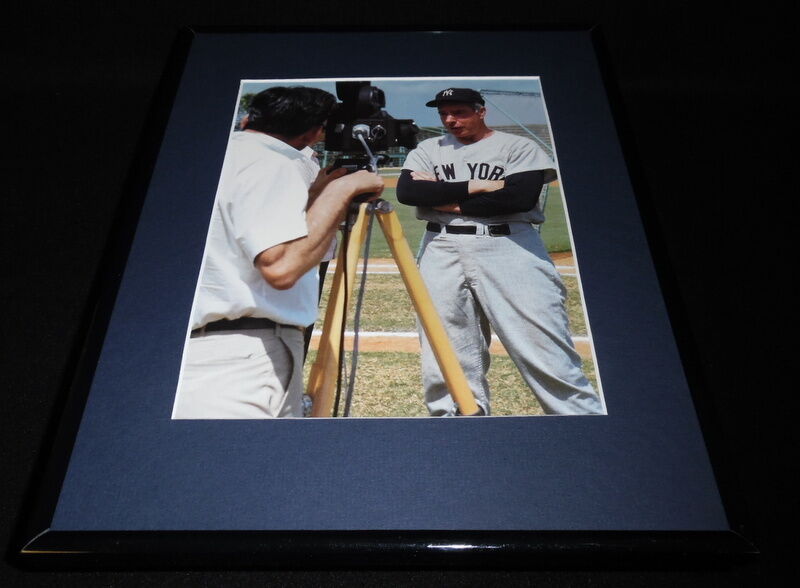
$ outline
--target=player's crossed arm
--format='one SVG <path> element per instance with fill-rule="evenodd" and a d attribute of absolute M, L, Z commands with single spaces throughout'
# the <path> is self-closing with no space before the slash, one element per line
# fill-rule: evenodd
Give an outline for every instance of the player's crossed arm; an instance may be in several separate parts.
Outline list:
<path fill-rule="evenodd" d="M 428 172 L 403 169 L 397 185 L 397 197 L 400 202 L 407 205 L 430 207 L 444 211 L 457 211 L 461 202 L 475 195 L 500 189 L 504 186 L 504 181 L 473 180 L 458 182 L 443 182 L 437 181 L 435 176 Z"/>
<path fill-rule="evenodd" d="M 528 211 L 535 207 L 544 182 L 544 174 L 542 170 L 536 170 L 511 174 L 503 180 L 473 180 L 458 182 L 440 182 L 432 173 L 403 169 L 396 189 L 398 198 L 402 204 L 429 207 L 439 211 L 478 217 L 489 217 L 512 213 Z"/>

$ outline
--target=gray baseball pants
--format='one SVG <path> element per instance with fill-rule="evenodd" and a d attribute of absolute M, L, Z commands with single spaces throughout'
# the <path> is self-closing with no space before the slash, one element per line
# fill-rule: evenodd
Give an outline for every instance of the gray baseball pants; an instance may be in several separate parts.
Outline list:
<path fill-rule="evenodd" d="M 478 234 L 472 235 L 426 232 L 422 241 L 418 259 L 420 270 L 478 404 L 486 414 L 490 414 L 490 391 L 486 376 L 490 365 L 489 345 L 492 327 L 546 414 L 605 414 L 603 403 L 581 370 L 581 361 L 570 336 L 565 303 L 566 290 L 536 230 L 526 222 L 509 223 L 512 235 L 491 237 L 483 226 L 478 226 Z M 420 327 L 422 370 L 426 404 L 432 416 L 452 416 L 457 409 L 449 393 L 427 338 Z"/>

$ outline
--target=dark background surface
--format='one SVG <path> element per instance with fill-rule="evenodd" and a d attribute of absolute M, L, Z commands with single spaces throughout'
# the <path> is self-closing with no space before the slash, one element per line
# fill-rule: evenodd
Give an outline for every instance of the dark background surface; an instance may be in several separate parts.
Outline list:
<path fill-rule="evenodd" d="M 688 371 L 720 484 L 737 524 L 762 550 L 761 556 L 701 566 L 680 558 L 657 562 L 613 561 L 536 562 L 521 570 L 343 570 L 51 572 L 21 571 L 5 558 L 0 573 L 0 584 L 12 586 L 282 585 L 725 586 L 779 586 L 781 575 L 795 574 L 793 520 L 797 510 L 792 402 L 796 387 L 791 337 L 793 266 L 785 246 L 792 236 L 793 188 L 787 181 L 796 165 L 788 131 L 795 94 L 789 84 L 795 68 L 789 57 L 798 26 L 778 10 L 702 10 L 689 2 L 654 2 L 641 7 L 619 3 L 540 2 L 521 8 L 486 2 L 323 5 L 305 2 L 274 6 L 266 3 L 61 2 L 5 11 L 2 35 L 4 119 L 1 297 L 4 306 L 2 437 L 1 541 L 8 546 L 41 457 L 48 449 L 48 436 L 76 350 L 93 283 L 154 94 L 178 29 L 183 25 L 350 26 L 409 26 L 438 29 L 593 24 L 601 26 L 618 98 L 621 128 L 667 294 L 673 303 L 677 335 L 687 351 Z M 379 47 L 355 48 L 341 59 L 357 59 L 358 51 L 380 51 Z"/>

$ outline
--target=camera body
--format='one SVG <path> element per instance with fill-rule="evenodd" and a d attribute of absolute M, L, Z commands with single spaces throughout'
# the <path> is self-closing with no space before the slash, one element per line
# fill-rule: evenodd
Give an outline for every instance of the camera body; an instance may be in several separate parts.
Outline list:
<path fill-rule="evenodd" d="M 336 82 L 336 95 L 341 101 L 334 112 L 329 118 L 326 126 L 325 149 L 329 151 L 336 151 L 347 154 L 364 153 L 364 147 L 358 136 L 363 138 L 372 152 L 385 151 L 393 147 L 404 147 L 412 149 L 417 145 L 416 135 L 420 131 L 412 119 L 395 119 L 384 110 L 385 104 L 385 93 L 369 81 Z"/>
<path fill-rule="evenodd" d="M 377 172 L 377 169 L 374 169 L 371 161 L 369 157 L 360 155 L 351 155 L 338 158 L 331 167 L 331 171 L 332 171 L 338 168 L 345 168 L 348 173 L 364 170 L 372 172 Z M 383 154 L 378 154 L 376 157 L 376 163 L 381 164 L 389 160 L 389 157 Z"/>
<path fill-rule="evenodd" d="M 346 169 L 348 174 L 363 170 L 375 173 L 378 171 L 374 167 L 370 158 L 366 156 L 354 155 L 352 156 L 346 156 L 338 158 L 331 167 L 330 173 L 334 170 L 340 168 Z M 357 203 L 366 202 L 372 198 L 373 194 L 363 194 L 353 198 L 352 202 Z M 383 153 L 376 156 L 376 163 L 379 164 L 389 159 Z"/>

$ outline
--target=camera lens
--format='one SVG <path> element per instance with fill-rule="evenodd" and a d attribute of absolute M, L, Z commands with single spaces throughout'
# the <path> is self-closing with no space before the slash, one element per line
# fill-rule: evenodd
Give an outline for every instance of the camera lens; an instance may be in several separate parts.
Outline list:
<path fill-rule="evenodd" d="M 380 124 L 376 124 L 371 130 L 370 135 L 373 140 L 379 140 L 385 137 L 387 133 L 386 129 L 382 126 Z"/>

